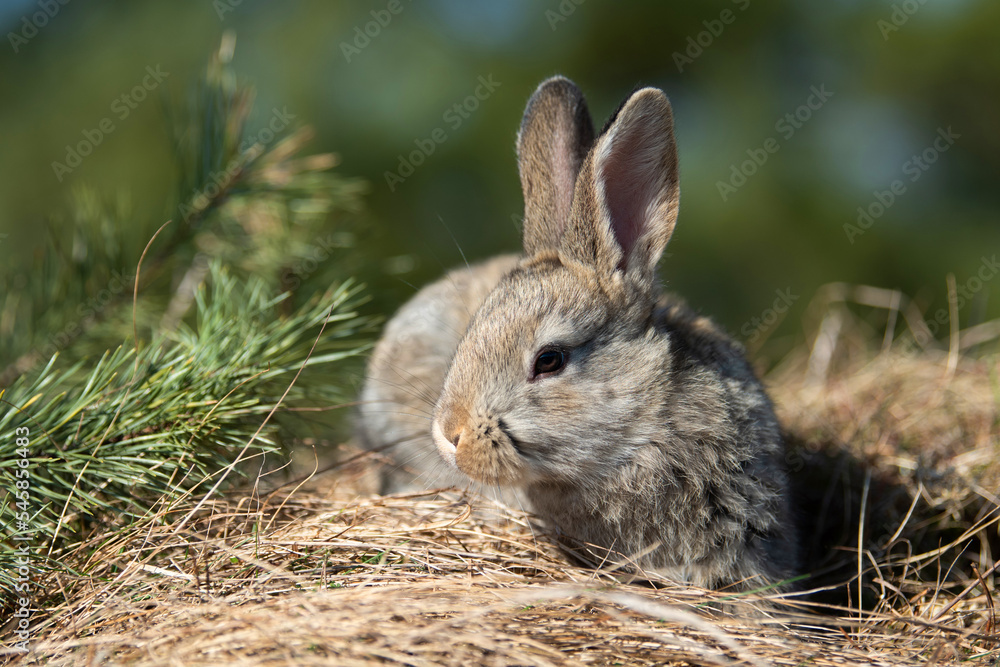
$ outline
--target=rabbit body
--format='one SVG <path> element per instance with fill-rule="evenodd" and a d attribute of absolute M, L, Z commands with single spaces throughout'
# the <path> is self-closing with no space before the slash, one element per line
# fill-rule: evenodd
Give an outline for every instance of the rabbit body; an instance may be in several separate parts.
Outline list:
<path fill-rule="evenodd" d="M 659 289 L 655 268 L 676 222 L 679 197 L 672 114 L 664 93 L 650 87 L 631 94 L 596 140 L 583 97 L 573 83 L 559 77 L 543 82 L 529 101 L 518 137 L 519 168 L 525 199 L 524 256 L 505 256 L 455 272 L 420 291 L 391 321 L 374 353 L 363 392 L 359 433 L 368 448 L 387 447 L 393 464 L 386 472 L 383 491 L 474 482 L 504 490 L 507 501 L 527 503 L 581 559 L 594 564 L 624 561 L 631 570 L 655 569 L 664 576 L 705 587 L 753 588 L 795 574 L 797 537 L 789 504 L 782 437 L 768 397 L 738 345 L 707 320 Z"/>

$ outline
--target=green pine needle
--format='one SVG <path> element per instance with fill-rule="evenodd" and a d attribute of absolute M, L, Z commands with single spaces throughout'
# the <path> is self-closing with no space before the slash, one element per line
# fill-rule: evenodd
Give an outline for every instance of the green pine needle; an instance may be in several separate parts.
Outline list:
<path fill-rule="evenodd" d="M 216 262 L 211 267 L 209 284 L 197 291 L 197 325 L 183 326 L 163 339 L 138 351 L 124 346 L 107 353 L 80 379 L 83 362 L 58 370 L 56 357 L 37 375 L 21 378 L 0 395 L 0 477 L 12 488 L 18 457 L 13 434 L 27 428 L 30 479 L 27 528 L 37 531 L 31 542 L 37 567 L 40 553 L 58 554 L 59 537 L 118 524 L 144 514 L 161 501 L 204 489 L 248 442 L 256 458 L 277 451 L 281 429 L 272 424 L 250 442 L 264 416 L 271 411 L 298 368 L 328 365 L 362 353 L 366 348 L 357 341 L 372 322 L 356 314 L 360 288 L 348 280 L 285 318 L 277 310 L 287 295 L 274 299 L 260 278 L 241 282 Z M 15 543 L 7 539 L 18 525 L 19 510 L 9 492 L 0 508 L 0 521 L 7 528 L 0 556 L 0 591 L 13 593 Z M 302 404 L 309 396 L 308 382 L 294 387 L 285 400 L 290 405 Z M 306 358 L 325 319 L 328 324 L 311 357 Z"/>

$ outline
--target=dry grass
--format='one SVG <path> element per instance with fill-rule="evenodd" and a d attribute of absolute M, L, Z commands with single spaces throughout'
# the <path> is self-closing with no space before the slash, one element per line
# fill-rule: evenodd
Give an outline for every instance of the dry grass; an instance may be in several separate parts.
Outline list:
<path fill-rule="evenodd" d="M 141 526 L 85 540 L 63 558 L 79 574 L 53 573 L 44 584 L 52 594 L 50 614 L 21 663 L 238 664 L 559 665 L 794 665 L 999 663 L 997 569 L 1000 538 L 1000 354 L 972 358 L 887 340 L 880 350 L 872 349 L 864 321 L 846 321 L 811 347 L 786 359 L 768 380 L 792 444 L 788 463 L 795 473 L 812 577 L 803 583 L 812 594 L 781 598 L 766 591 L 740 597 L 676 586 L 651 575 L 639 582 L 573 565 L 526 515 L 456 491 L 381 498 L 359 493 L 370 470 L 364 459 L 265 496 L 250 494 L 209 502 L 177 532 L 181 507 Z M 826 305 L 824 313 L 855 319 L 848 308 Z"/>

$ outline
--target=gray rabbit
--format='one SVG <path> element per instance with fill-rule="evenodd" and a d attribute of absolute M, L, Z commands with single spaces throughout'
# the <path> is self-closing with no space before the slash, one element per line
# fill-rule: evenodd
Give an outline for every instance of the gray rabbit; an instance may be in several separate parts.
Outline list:
<path fill-rule="evenodd" d="M 573 82 L 558 76 L 542 83 L 528 102 L 516 143 L 525 207 L 523 256 L 504 256 L 453 272 L 422 290 L 391 319 L 372 357 L 362 395 L 359 433 L 366 448 L 385 450 L 392 462 L 383 478 L 383 492 L 478 482 L 530 507 L 583 559 L 593 563 L 625 561 L 632 570 L 652 569 L 666 577 L 704 587 L 750 588 L 786 579 L 796 571 L 797 534 L 790 506 L 782 437 L 769 399 L 738 346 L 710 321 L 659 289 L 656 268 L 679 215 L 678 169 L 671 106 L 661 90 L 644 87 L 628 97 L 596 139 L 585 100 Z"/>

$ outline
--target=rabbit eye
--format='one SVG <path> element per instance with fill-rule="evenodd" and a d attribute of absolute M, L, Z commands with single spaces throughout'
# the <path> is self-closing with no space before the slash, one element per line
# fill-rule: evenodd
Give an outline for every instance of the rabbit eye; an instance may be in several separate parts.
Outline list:
<path fill-rule="evenodd" d="M 536 377 L 543 374 L 549 374 L 557 372 L 565 365 L 565 360 L 566 356 L 563 351 L 555 349 L 547 349 L 540 352 L 535 360 L 533 376 Z"/>

